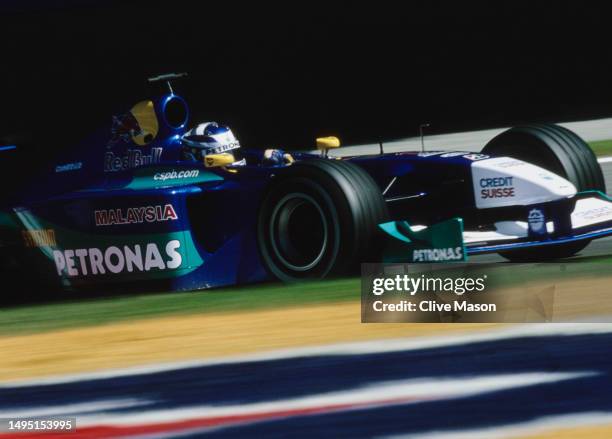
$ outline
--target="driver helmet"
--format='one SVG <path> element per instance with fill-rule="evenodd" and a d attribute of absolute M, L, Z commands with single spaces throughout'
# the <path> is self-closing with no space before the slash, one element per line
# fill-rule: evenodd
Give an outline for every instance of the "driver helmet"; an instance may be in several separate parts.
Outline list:
<path fill-rule="evenodd" d="M 203 160 L 205 156 L 213 154 L 234 153 L 240 148 L 240 144 L 229 127 L 220 125 L 216 122 L 205 122 L 186 132 L 182 137 L 182 144 L 186 147 L 188 154 L 197 160 Z M 240 165 L 242 162 L 237 162 L 232 165 Z"/>

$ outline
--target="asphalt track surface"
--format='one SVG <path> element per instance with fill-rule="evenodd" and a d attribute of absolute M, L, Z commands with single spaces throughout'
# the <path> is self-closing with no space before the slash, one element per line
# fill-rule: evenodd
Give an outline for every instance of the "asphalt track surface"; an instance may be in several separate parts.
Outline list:
<path fill-rule="evenodd" d="M 430 134 L 431 131 L 425 130 L 424 144 L 425 149 L 430 151 L 441 150 L 449 150 L 479 152 L 490 139 L 507 129 L 508 127 L 498 128 L 478 131 L 462 132 L 447 134 Z M 558 124 L 575 132 L 587 142 L 612 139 L 612 118 L 572 122 Z M 382 143 L 385 152 L 420 151 L 422 146 L 420 137 L 411 137 Z M 330 155 L 357 155 L 379 153 L 381 145 L 372 143 L 346 146 L 339 149 L 330 151 Z M 431 130 L 437 128 L 432 126 Z"/>

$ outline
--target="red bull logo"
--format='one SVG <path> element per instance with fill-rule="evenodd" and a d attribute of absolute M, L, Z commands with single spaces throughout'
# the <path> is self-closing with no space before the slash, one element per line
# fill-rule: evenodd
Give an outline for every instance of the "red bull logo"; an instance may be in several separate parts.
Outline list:
<path fill-rule="evenodd" d="M 150 149 L 150 154 L 143 154 L 143 151 L 139 149 L 128 149 L 125 154 L 121 155 L 116 154 L 110 151 L 106 152 L 104 162 L 104 172 L 113 172 L 122 171 L 150 164 L 155 164 L 160 162 L 163 148 L 158 147 Z"/>
<path fill-rule="evenodd" d="M 121 142 L 128 143 L 135 143 L 140 146 L 150 143 L 157 135 L 159 128 L 153 102 L 151 101 L 142 101 L 133 106 L 129 112 L 118 116 L 113 116 L 111 130 L 111 137 L 107 145 L 108 149 L 112 147 L 116 144 Z"/>
<path fill-rule="evenodd" d="M 120 142 L 130 142 L 133 137 L 141 134 L 142 130 L 136 118 L 130 113 L 126 113 L 119 116 L 113 116 L 111 130 L 111 138 L 107 146 L 109 148 Z"/>

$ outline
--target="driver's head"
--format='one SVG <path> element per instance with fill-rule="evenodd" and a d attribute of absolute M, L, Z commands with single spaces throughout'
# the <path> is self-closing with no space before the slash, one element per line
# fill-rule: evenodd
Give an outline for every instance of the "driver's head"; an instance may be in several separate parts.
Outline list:
<path fill-rule="evenodd" d="M 194 157 L 201 160 L 206 156 L 212 154 L 218 154 L 230 152 L 234 153 L 240 148 L 240 144 L 229 127 L 220 125 L 215 122 L 206 122 L 200 124 L 183 135 L 182 140 L 183 144 Z"/>

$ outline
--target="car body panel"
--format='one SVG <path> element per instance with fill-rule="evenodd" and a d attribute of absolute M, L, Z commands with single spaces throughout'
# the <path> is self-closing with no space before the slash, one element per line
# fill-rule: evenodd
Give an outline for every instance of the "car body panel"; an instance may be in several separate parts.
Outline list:
<path fill-rule="evenodd" d="M 196 289 L 263 281 L 269 278 L 259 256 L 256 235 L 258 208 L 271 182 L 289 169 L 290 165 L 264 165 L 263 151 L 242 149 L 247 165 L 239 169 L 206 167 L 204 163 L 184 160 L 180 136 L 187 130 L 188 110 L 184 100 L 172 93 L 137 105 L 113 118 L 110 124 L 48 165 L 47 172 L 27 179 L 14 191 L 0 199 L 0 257 L 5 270 L 36 274 L 35 278 L 57 283 L 63 287 L 76 288 L 90 285 L 151 283 L 156 286 L 176 290 Z M 548 190 L 545 182 L 538 183 L 539 199 L 498 205 L 492 208 L 479 202 L 472 166 L 491 160 L 489 156 L 467 152 L 406 152 L 341 158 L 363 168 L 377 184 L 388 206 L 391 219 L 436 229 L 436 225 L 460 217 L 462 233 L 505 221 L 528 221 L 529 209 L 542 209 L 548 218 L 566 218 L 573 202 L 570 193 Z M 464 254 L 503 250 L 517 243 L 505 242 L 466 243 Z M 556 236 L 560 239 L 587 239 L 608 233 L 609 226 L 602 227 L 597 223 L 588 226 L 581 235 Z M 156 122 L 147 121 L 147 129 L 142 129 L 133 119 L 142 116 L 143 109 L 153 109 L 157 115 Z M 170 123 L 167 108 L 171 105 L 185 105 L 183 118 Z M 293 153 L 295 160 L 335 160 L 308 153 Z M 531 241 L 519 240 L 521 245 L 549 245 L 550 237 L 540 237 Z M 484 179 L 504 177 L 498 169 L 492 178 L 490 166 Z M 554 175 L 555 188 L 565 181 Z M 150 134 L 154 139 L 143 145 L 143 139 Z M 535 188 L 527 176 L 523 184 Z"/>

